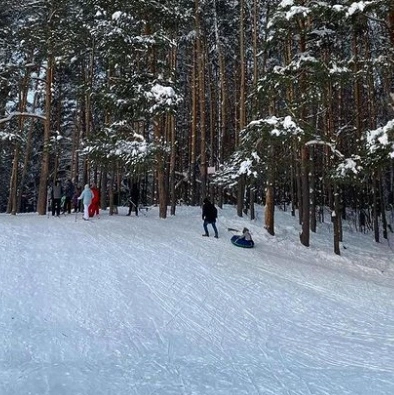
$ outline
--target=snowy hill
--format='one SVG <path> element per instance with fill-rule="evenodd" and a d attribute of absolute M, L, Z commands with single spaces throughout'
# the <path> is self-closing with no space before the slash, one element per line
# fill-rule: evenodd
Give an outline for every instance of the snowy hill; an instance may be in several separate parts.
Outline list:
<path fill-rule="evenodd" d="M 345 227 L 344 248 L 340 257 L 333 254 L 331 224 L 320 224 L 318 234 L 311 234 L 311 247 L 305 248 L 298 242 L 299 222 L 287 212 L 276 211 L 276 236 L 272 237 L 263 230 L 261 208 L 256 221 L 236 217 L 235 209 L 229 206 L 219 211 L 219 239 L 202 237 L 201 209 L 181 206 L 176 215 L 165 220 L 159 219 L 156 208 L 138 217 L 125 217 L 127 209 L 121 207 L 119 215 L 109 216 L 107 212 L 87 223 L 74 215 L 58 218 L 30 214 L 14 216 L 0 215 L 1 291 L 0 328 L 0 395 L 146 395 L 151 394 L 224 395 L 260 394 L 287 395 L 388 395 L 394 392 L 394 254 L 388 242 L 374 243 L 372 234 L 358 234 L 349 222 Z M 247 250 L 231 246 L 229 227 L 241 229 L 246 225 L 252 232 L 257 248 Z"/>

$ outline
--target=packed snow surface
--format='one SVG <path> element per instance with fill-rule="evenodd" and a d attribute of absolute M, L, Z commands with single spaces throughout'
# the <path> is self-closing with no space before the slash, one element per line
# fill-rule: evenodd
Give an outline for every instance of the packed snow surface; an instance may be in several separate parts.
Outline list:
<path fill-rule="evenodd" d="M 180 206 L 174 216 L 159 220 L 157 207 L 137 216 L 126 217 L 127 208 L 120 208 L 119 214 L 111 216 L 105 211 L 90 221 L 83 221 L 80 214 L 56 217 L 33 214 L 0 215 L 0 304 L 0 395 L 151 395 L 155 394 L 198 395 L 384 395 L 394 394 L 394 255 L 390 239 L 375 243 L 371 231 L 366 234 L 358 233 L 353 220 L 344 223 L 344 239 L 340 256 L 333 254 L 332 225 L 327 218 L 312 235 L 309 249 L 300 244 L 298 219 L 287 212 L 276 210 L 276 236 L 270 236 L 263 228 L 263 211 L 259 206 L 256 220 L 237 217 L 235 208 L 229 206 L 219 209 L 219 239 L 202 237 L 201 208 Z M 231 245 L 229 227 L 241 230 L 245 225 L 251 230 L 256 247 L 248 250 Z"/>

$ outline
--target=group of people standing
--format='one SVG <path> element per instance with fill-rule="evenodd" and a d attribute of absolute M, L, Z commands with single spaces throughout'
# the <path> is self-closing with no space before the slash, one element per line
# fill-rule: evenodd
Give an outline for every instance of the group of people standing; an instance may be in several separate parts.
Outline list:
<path fill-rule="evenodd" d="M 77 200 L 82 201 L 83 207 L 84 205 L 83 218 L 84 220 L 88 220 L 95 215 L 99 215 L 100 203 L 100 194 L 96 184 L 93 183 L 91 188 L 88 183 L 86 184 L 83 191 L 77 199 Z"/>
<path fill-rule="evenodd" d="M 73 208 L 75 213 L 81 211 L 81 201 L 84 208 L 83 213 L 84 211 L 83 219 L 87 220 L 95 215 L 99 215 L 100 193 L 94 182 L 91 187 L 87 183 L 82 191 L 82 188 L 74 185 L 70 178 L 65 183 L 64 189 L 60 181 L 61 180 L 56 180 L 51 189 L 50 197 L 51 201 L 52 216 L 60 216 L 60 212 L 71 214 Z"/>
<path fill-rule="evenodd" d="M 76 188 L 70 179 L 65 184 L 64 192 L 60 181 L 56 181 L 51 190 L 52 208 L 52 215 L 59 215 L 63 206 L 63 213 L 71 213 L 71 206 L 73 202 L 74 212 L 81 211 L 80 206 L 81 201 L 83 205 L 83 219 L 87 220 L 95 215 L 99 215 L 100 203 L 100 191 L 94 182 L 90 188 L 89 183 L 85 185 L 83 190 Z M 206 197 L 203 202 L 202 215 L 204 234 L 201 236 L 209 237 L 208 225 L 211 225 L 214 232 L 214 237 L 218 239 L 218 230 L 216 226 L 217 213 L 217 209 L 213 203 Z M 134 211 L 136 216 L 138 216 L 139 202 L 139 190 L 137 184 L 133 184 L 130 190 L 128 217 Z M 238 239 L 253 243 L 248 228 L 243 229 L 242 236 L 238 236 Z"/>
<path fill-rule="evenodd" d="M 51 189 L 51 194 L 50 196 L 51 200 L 52 216 L 59 216 L 63 208 L 63 213 L 71 213 L 72 203 L 76 193 L 77 195 L 79 190 L 75 188 L 70 178 L 66 183 L 64 189 L 60 181 L 61 180 L 56 180 Z M 73 209 L 76 209 L 75 204 Z"/>

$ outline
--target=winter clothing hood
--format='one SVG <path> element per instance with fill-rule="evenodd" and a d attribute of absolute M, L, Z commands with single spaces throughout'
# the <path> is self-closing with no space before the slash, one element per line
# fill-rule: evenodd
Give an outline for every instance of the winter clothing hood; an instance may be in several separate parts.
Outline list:
<path fill-rule="evenodd" d="M 85 188 L 78 199 L 82 201 L 84 205 L 90 205 L 92 200 L 94 196 L 91 190 L 90 189 L 88 183 L 87 185 L 86 183 Z"/>

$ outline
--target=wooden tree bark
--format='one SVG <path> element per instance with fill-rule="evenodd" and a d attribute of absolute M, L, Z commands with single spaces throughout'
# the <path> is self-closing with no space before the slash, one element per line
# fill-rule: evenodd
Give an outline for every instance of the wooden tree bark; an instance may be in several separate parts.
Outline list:
<path fill-rule="evenodd" d="M 301 148 L 301 183 L 302 193 L 301 197 L 302 201 L 302 231 L 300 235 L 300 240 L 303 245 L 308 247 L 310 243 L 310 216 L 309 173 L 309 149 L 305 144 L 305 138 L 304 136 Z M 300 38 L 299 49 L 301 53 L 306 53 L 306 24 L 302 19 L 299 24 L 300 26 Z M 306 80 L 305 71 L 301 71 L 300 78 L 300 90 L 299 94 L 302 95 L 306 93 Z M 306 117 L 306 109 L 304 104 L 301 104 L 299 111 L 301 120 L 304 121 Z"/>
<path fill-rule="evenodd" d="M 205 97 L 205 70 L 204 51 L 203 49 L 204 43 L 201 32 L 200 17 L 198 10 L 196 14 L 197 38 L 197 55 L 198 77 L 198 87 L 199 113 L 200 147 L 200 170 L 201 192 L 201 198 L 204 199 L 207 193 L 207 160 L 206 125 L 206 120 L 205 116 L 206 112 Z M 196 0 L 197 4 L 198 0 Z"/>
<path fill-rule="evenodd" d="M 85 128 L 84 133 L 84 138 L 89 138 L 91 133 L 92 113 L 92 105 L 91 101 L 93 86 L 94 73 L 95 51 L 95 45 L 94 40 L 90 51 L 88 67 L 85 71 L 85 83 L 86 87 L 84 100 L 85 106 L 85 114 L 84 124 Z M 89 183 L 90 179 L 90 165 L 89 156 L 85 155 L 83 159 L 83 184 Z M 113 72 L 111 63 L 108 67 L 107 76 L 108 84 L 111 85 L 111 77 Z"/>
<path fill-rule="evenodd" d="M 312 232 L 316 233 L 316 185 L 315 181 L 316 173 L 315 175 L 314 149 L 312 146 L 310 149 L 310 209 L 311 213 L 310 222 L 310 227 Z"/>
<path fill-rule="evenodd" d="M 235 143 L 236 147 L 240 144 L 240 133 L 246 124 L 246 105 L 245 101 L 246 93 L 246 89 L 245 85 L 246 79 L 245 48 L 244 25 L 244 0 L 240 0 L 239 7 L 240 5 L 240 17 L 239 40 L 240 67 L 239 86 L 239 104 L 238 108 L 239 114 L 238 130 L 235 135 L 236 138 Z M 245 176 L 241 176 L 239 179 L 237 189 L 238 187 L 237 196 L 237 216 L 242 217 L 243 208 L 244 202 L 245 180 Z"/>
<path fill-rule="evenodd" d="M 267 170 L 267 177 L 266 186 L 265 193 L 266 191 L 265 202 L 265 228 L 270 235 L 275 235 L 274 226 L 274 210 L 275 206 L 274 185 L 274 170 L 273 172 L 274 164 L 274 148 L 272 145 L 269 149 L 269 160 L 268 158 L 269 167 Z"/>
<path fill-rule="evenodd" d="M 51 119 L 52 97 L 52 87 L 54 68 L 53 54 L 49 54 L 47 62 L 46 78 L 45 109 L 45 114 L 46 118 L 44 124 L 43 149 L 41 164 L 37 209 L 39 215 L 46 215 L 47 191 L 47 185 L 49 173 L 49 162 L 50 156 L 49 147 L 51 128 Z"/>
<path fill-rule="evenodd" d="M 175 179 L 176 161 L 177 157 L 177 149 L 176 132 L 174 114 L 168 114 L 167 119 L 168 129 L 169 129 L 168 133 L 171 146 L 170 162 L 169 177 L 170 178 L 169 182 L 170 202 L 171 206 L 170 211 L 170 215 L 175 215 L 176 209 L 177 198 L 176 194 Z M 176 48 L 171 51 L 169 58 L 170 60 L 170 69 L 175 72 L 176 66 Z"/>
<path fill-rule="evenodd" d="M 275 191 L 274 187 L 275 183 L 275 176 L 274 178 L 275 170 L 275 148 L 272 141 L 269 142 L 267 160 L 266 178 L 265 197 L 265 228 L 270 235 L 275 235 L 274 226 L 274 220 L 275 198 Z M 269 115 L 273 116 L 275 112 L 275 104 L 272 99 L 269 108 Z"/>
<path fill-rule="evenodd" d="M 191 181 L 191 205 L 197 205 L 196 177 L 197 155 L 197 119 L 198 115 L 197 98 L 197 94 L 198 94 L 196 73 L 197 67 L 197 57 L 196 44 L 193 47 L 193 59 L 191 81 L 191 93 L 192 105 L 191 122 L 190 145 L 190 161 L 189 170 Z"/>
<path fill-rule="evenodd" d="M 375 242 L 379 243 L 380 242 L 379 221 L 379 205 L 378 201 L 379 189 L 378 175 L 374 172 L 372 176 L 372 182 L 373 204 L 373 225 Z"/>
<path fill-rule="evenodd" d="M 34 132 L 35 122 L 31 122 L 29 128 L 27 137 L 25 154 L 22 172 L 19 185 L 18 202 L 18 212 L 22 211 L 21 210 L 21 206 L 22 196 L 25 185 L 25 181 L 28 173 L 29 165 L 32 150 L 33 130 Z M 38 104 L 39 94 L 37 90 L 38 82 L 36 84 L 36 93 L 35 91 L 32 107 L 32 113 L 34 113 L 36 108 Z"/>
<path fill-rule="evenodd" d="M 218 129 L 219 133 L 218 138 L 218 146 L 217 150 L 218 154 L 218 162 L 221 163 L 223 162 L 224 147 L 224 143 L 226 136 L 226 124 L 227 112 L 226 101 L 227 96 L 226 87 L 225 64 L 224 56 L 219 31 L 218 20 L 216 10 L 216 0 L 214 0 L 214 5 L 213 9 L 214 15 L 214 22 L 216 45 L 217 54 L 218 60 L 219 72 L 218 107 Z"/>
<path fill-rule="evenodd" d="M 11 213 L 12 215 L 16 215 L 18 208 L 18 175 L 19 169 L 20 147 L 20 138 L 22 138 L 25 121 L 25 117 L 19 116 L 18 122 L 19 134 L 15 140 L 14 154 L 10 185 L 7 213 Z M 26 67 L 24 77 L 23 77 L 20 89 L 19 96 L 19 110 L 21 113 L 25 112 L 27 104 L 27 98 L 29 85 L 28 83 L 30 76 L 30 71 Z"/>
<path fill-rule="evenodd" d="M 157 170 L 157 187 L 159 203 L 159 218 L 163 219 L 167 218 L 167 203 L 168 195 L 166 179 L 167 169 L 167 156 L 161 148 L 163 142 L 162 140 L 164 136 L 163 129 L 163 116 L 156 116 L 156 118 L 154 121 L 154 127 L 155 141 L 157 148 L 156 158 Z"/>
<path fill-rule="evenodd" d="M 340 215 L 339 198 L 339 194 L 336 182 L 334 182 L 334 207 L 332 215 L 332 219 L 334 231 L 333 230 L 334 236 L 334 253 L 340 256 Z"/>
<path fill-rule="evenodd" d="M 176 155 L 177 157 L 176 148 L 176 138 L 175 121 L 173 115 L 168 115 L 169 119 L 169 124 L 171 144 L 170 170 L 170 190 L 171 204 L 170 215 L 175 215 L 176 209 L 176 199 L 175 177 Z"/>
<path fill-rule="evenodd" d="M 304 246 L 309 247 L 310 239 L 310 214 L 309 207 L 310 209 L 309 196 L 309 165 L 308 167 L 309 159 L 309 155 L 308 148 L 304 145 L 301 149 L 301 176 L 302 200 L 301 198 L 302 206 L 302 231 L 300 235 L 300 241 Z"/>

